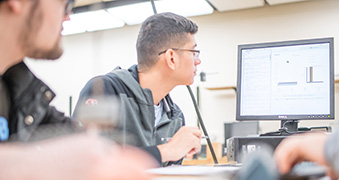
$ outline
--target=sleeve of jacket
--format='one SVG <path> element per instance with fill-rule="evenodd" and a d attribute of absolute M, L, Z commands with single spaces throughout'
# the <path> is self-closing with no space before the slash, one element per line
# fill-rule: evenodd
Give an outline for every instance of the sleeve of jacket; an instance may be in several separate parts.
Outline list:
<path fill-rule="evenodd" d="M 330 136 L 325 145 L 324 152 L 325 150 L 325 157 L 327 161 L 335 171 L 337 175 L 338 173 L 339 175 L 339 131 L 337 131 L 330 135 Z"/>
<path fill-rule="evenodd" d="M 155 146 L 149 146 L 145 147 L 142 147 L 140 148 L 147 152 L 153 157 L 154 157 L 154 158 L 158 163 L 159 166 L 162 162 L 161 154 L 160 153 L 159 149 Z"/>
<path fill-rule="evenodd" d="M 33 129 L 31 129 L 23 134 L 18 134 L 22 136 L 20 136 L 20 140 L 29 142 L 32 141 L 38 141 L 65 135 L 71 134 L 77 131 L 76 126 L 72 123 L 70 118 L 65 116 L 64 115 L 64 114 L 56 110 L 56 108 L 52 106 L 49 106 L 45 115 L 40 125 Z"/>
<path fill-rule="evenodd" d="M 49 109 L 48 107 L 47 113 L 45 117 L 46 120 L 49 120 L 49 123 L 67 123 L 71 121 L 71 119 L 70 118 L 65 116 L 64 113 L 59 112 L 54 106 L 49 106 Z"/>
<path fill-rule="evenodd" d="M 144 146 L 146 147 L 141 147 L 141 149 L 142 149 L 150 154 L 157 162 L 160 167 L 160 165 L 164 166 L 179 165 L 183 164 L 182 163 L 183 159 L 182 157 L 180 160 L 176 161 L 171 161 L 163 163 L 162 164 L 162 160 L 160 152 L 158 148 L 156 147 L 158 146 L 146 146 L 148 147 Z"/>

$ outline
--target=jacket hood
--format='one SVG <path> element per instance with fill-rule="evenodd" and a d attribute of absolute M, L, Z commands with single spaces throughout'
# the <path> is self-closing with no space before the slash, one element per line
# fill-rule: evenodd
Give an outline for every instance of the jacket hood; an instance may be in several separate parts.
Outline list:
<path fill-rule="evenodd" d="M 129 77 L 127 73 L 115 73 L 119 78 L 123 80 L 123 82 L 132 92 L 135 96 L 138 102 L 141 103 L 154 106 L 154 102 L 149 99 L 146 98 L 147 95 L 151 95 L 152 97 L 152 93 L 150 89 L 144 89 L 139 85 L 140 81 L 138 73 L 138 67 L 137 65 L 133 65 L 127 70 L 131 76 L 130 75 Z M 163 101 L 164 106 L 164 110 L 170 117 L 173 116 L 173 112 L 174 104 L 169 94 L 167 94 L 162 101 Z M 113 72 L 116 71 L 126 71 L 120 67 L 116 67 Z"/>

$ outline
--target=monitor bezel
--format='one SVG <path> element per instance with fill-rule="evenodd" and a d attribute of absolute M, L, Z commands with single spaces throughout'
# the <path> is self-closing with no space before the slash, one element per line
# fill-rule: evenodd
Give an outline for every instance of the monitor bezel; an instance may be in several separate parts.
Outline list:
<path fill-rule="evenodd" d="M 247 121 L 254 120 L 252 121 L 263 120 L 317 120 L 321 119 L 328 120 L 334 120 L 334 110 L 335 106 L 334 97 L 334 40 L 333 36 L 328 38 L 322 38 L 310 39 L 296 40 L 286 41 L 272 42 L 260 43 L 248 44 L 238 45 L 238 52 L 237 79 L 237 83 L 236 116 L 236 121 Z M 330 114 L 325 116 L 323 114 L 315 115 L 264 115 L 242 116 L 240 115 L 241 89 L 242 60 L 242 50 L 247 49 L 265 48 L 278 47 L 298 45 L 317 44 L 320 43 L 329 43 L 329 51 L 330 57 L 329 59 L 330 63 L 329 65 L 330 69 L 329 73 L 330 79 L 330 94 Z"/>

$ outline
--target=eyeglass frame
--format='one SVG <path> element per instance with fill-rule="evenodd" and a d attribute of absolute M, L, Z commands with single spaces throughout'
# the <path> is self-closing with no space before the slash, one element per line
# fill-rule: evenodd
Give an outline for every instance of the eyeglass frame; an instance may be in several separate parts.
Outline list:
<path fill-rule="evenodd" d="M 186 51 L 193 52 L 193 54 L 195 59 L 199 59 L 200 51 L 200 50 L 191 49 L 187 49 L 175 48 L 170 48 L 168 49 L 167 49 L 158 53 L 158 57 L 159 56 L 162 54 L 167 53 L 165 52 L 169 50 L 169 49 L 182 51 Z"/>
<path fill-rule="evenodd" d="M 75 0 L 67 0 L 67 2 L 65 8 L 65 15 L 67 15 L 71 14 L 75 4 Z"/>

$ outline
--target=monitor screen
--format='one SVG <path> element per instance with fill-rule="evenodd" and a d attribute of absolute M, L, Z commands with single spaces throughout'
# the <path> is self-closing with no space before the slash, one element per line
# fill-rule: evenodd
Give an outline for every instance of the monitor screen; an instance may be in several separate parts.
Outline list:
<path fill-rule="evenodd" d="M 236 116 L 237 120 L 299 120 L 322 119 L 334 119 L 334 66 L 333 43 L 333 38 L 324 38 L 320 39 L 314 39 L 290 41 L 241 45 L 238 46 L 238 67 L 237 90 L 237 103 Z"/>

